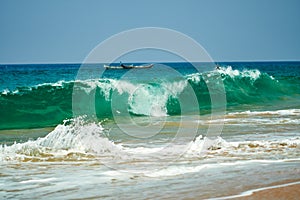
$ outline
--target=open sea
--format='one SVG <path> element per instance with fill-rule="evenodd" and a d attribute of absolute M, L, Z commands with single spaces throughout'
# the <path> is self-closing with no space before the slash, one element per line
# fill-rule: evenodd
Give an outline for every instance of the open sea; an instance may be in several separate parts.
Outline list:
<path fill-rule="evenodd" d="M 0 199 L 202 199 L 221 198 L 276 184 L 300 181 L 300 62 L 249 62 L 181 63 L 154 63 L 154 67 L 147 69 L 114 69 L 105 70 L 102 64 L 22 64 L 0 65 Z"/>

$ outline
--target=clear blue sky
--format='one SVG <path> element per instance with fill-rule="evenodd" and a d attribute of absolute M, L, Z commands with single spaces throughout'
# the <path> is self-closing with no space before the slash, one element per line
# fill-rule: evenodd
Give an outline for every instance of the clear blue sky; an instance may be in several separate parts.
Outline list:
<path fill-rule="evenodd" d="M 89 52 L 98 44 L 112 35 L 125 30 L 140 27 L 162 27 L 177 30 L 193 38 L 205 48 L 214 60 L 222 61 L 243 60 L 300 60 L 300 0 L 209 0 L 205 1 L 197 0 L 79 0 L 0 0 L 0 63 L 46 63 L 69 62 L 82 62 Z M 143 55 L 139 55 L 141 60 Z"/>

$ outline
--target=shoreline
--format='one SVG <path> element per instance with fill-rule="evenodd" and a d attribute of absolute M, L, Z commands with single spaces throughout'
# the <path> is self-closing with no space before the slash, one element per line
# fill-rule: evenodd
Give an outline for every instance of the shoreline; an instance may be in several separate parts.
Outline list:
<path fill-rule="evenodd" d="M 245 191 L 235 195 L 226 196 L 213 198 L 209 198 L 209 200 L 214 200 L 235 199 L 243 200 L 274 199 L 298 199 L 296 198 L 300 196 L 300 180 L 293 180 L 293 182 L 287 180 L 282 183 L 277 184 L 273 184 L 269 186 L 254 189 L 248 190 Z"/>

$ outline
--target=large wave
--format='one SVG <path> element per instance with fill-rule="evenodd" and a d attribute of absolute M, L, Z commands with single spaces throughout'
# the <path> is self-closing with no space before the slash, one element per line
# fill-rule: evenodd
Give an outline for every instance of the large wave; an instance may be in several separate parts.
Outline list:
<path fill-rule="evenodd" d="M 269 102 L 283 97 L 295 94 L 294 88 L 282 82 L 277 80 L 271 76 L 258 70 L 234 70 L 230 67 L 223 67 L 218 70 L 202 73 L 197 73 L 191 74 L 178 78 L 159 80 L 149 82 L 143 81 L 107 79 L 72 81 L 61 81 L 54 83 L 46 83 L 29 87 L 18 87 L 15 91 L 7 90 L 2 91 L 0 98 L 0 129 L 25 128 L 52 126 L 59 124 L 65 119 L 73 116 L 73 110 L 79 110 L 79 114 L 95 114 L 99 119 L 112 118 L 114 114 L 124 114 L 150 116 L 158 116 L 177 115 L 182 114 L 183 111 L 187 113 L 206 113 L 210 112 L 211 106 L 211 95 L 222 95 L 222 88 L 224 87 L 226 92 L 227 106 L 231 106 L 241 104 L 253 104 Z M 191 91 L 195 96 L 198 102 L 188 105 L 191 98 Z M 72 104 L 72 98 L 74 98 L 74 94 L 77 94 L 76 104 Z M 86 103 L 92 99 L 94 107 Z M 185 102 L 184 106 L 181 102 Z"/>

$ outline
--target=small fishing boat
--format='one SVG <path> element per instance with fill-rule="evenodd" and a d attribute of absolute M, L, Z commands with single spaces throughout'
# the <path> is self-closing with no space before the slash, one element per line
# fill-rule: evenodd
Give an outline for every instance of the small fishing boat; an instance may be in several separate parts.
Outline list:
<path fill-rule="evenodd" d="M 152 66 L 155 64 L 143 65 L 136 66 L 132 65 L 126 65 L 122 64 L 118 66 L 114 66 L 104 65 L 104 68 L 109 69 L 142 69 L 154 67 Z"/>

